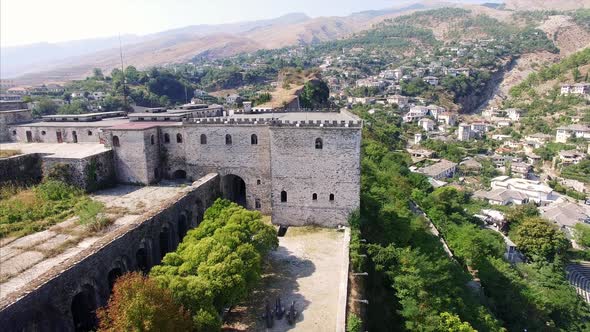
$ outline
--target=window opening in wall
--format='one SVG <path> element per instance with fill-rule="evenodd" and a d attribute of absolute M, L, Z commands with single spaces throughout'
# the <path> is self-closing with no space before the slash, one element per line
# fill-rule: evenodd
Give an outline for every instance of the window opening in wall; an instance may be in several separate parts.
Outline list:
<path fill-rule="evenodd" d="M 287 192 L 285 191 L 281 191 L 280 198 L 281 196 L 281 202 L 287 202 Z"/>
<path fill-rule="evenodd" d="M 261 207 L 261 203 L 260 199 L 255 199 L 255 207 L 256 209 L 260 209 Z"/>
<path fill-rule="evenodd" d="M 315 148 L 318 149 L 323 149 L 323 142 L 321 138 L 316 138 L 315 143 Z"/>
<path fill-rule="evenodd" d="M 183 141 L 182 134 L 178 133 L 176 136 L 176 139 L 177 143 L 182 143 Z"/>
<path fill-rule="evenodd" d="M 170 137 L 168 133 L 165 133 L 164 136 L 164 143 L 170 143 Z"/>
<path fill-rule="evenodd" d="M 251 137 L 251 144 L 253 145 L 257 145 L 258 143 L 257 135 L 256 134 L 252 134 Z"/>
<path fill-rule="evenodd" d="M 46 135 L 46 131 L 41 131 L 41 133 L 44 137 Z"/>
<path fill-rule="evenodd" d="M 257 185 L 260 185 L 261 184 L 261 180 L 259 178 L 257 181 Z"/>
<path fill-rule="evenodd" d="M 88 136 L 92 136 L 93 134 L 93 132 L 91 131 L 89 131 L 87 132 Z"/>
<path fill-rule="evenodd" d="M 330 194 L 329 196 L 329 200 L 332 201 L 334 201 L 334 194 Z"/>
<path fill-rule="evenodd" d="M 318 193 L 313 193 L 312 196 L 312 200 L 315 200 L 313 201 L 317 200 L 318 195 L 316 194 Z"/>
<path fill-rule="evenodd" d="M 150 140 L 151 145 L 154 145 L 155 143 L 154 135 L 151 135 Z"/>
<path fill-rule="evenodd" d="M 228 145 L 232 145 L 232 136 L 228 134 L 226 134 L 225 139 L 225 144 Z"/>
<path fill-rule="evenodd" d="M 200 139 L 200 144 L 207 144 L 207 136 L 205 134 L 201 134 Z"/>
<path fill-rule="evenodd" d="M 72 134 L 73 142 L 76 143 L 78 142 L 77 132 L 75 131 L 73 131 Z"/>
<path fill-rule="evenodd" d="M 113 136 L 112 141 L 113 146 L 115 147 L 119 147 L 120 145 L 119 139 L 118 136 Z M 60 136 L 59 134 L 58 136 Z"/>

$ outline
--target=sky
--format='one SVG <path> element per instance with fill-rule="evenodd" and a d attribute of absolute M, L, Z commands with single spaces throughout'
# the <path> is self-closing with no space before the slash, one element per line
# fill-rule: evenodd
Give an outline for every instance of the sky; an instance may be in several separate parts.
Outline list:
<path fill-rule="evenodd" d="M 414 1 L 410 0 L 98 0 L 0 0 L 0 43 L 2 47 L 44 42 L 56 42 L 101 37 L 117 36 L 119 34 L 133 34 L 142 35 L 190 25 L 207 24 L 216 24 L 274 18 L 288 13 L 302 12 L 312 17 L 325 16 L 344 16 L 358 11 L 387 8 Z M 464 2 L 476 2 L 479 0 L 464 0 Z"/>

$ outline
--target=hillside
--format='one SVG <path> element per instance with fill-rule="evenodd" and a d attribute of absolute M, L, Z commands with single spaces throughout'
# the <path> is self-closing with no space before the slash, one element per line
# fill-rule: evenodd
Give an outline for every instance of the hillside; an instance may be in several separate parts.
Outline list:
<path fill-rule="evenodd" d="M 125 65 L 133 65 L 139 68 L 186 62 L 197 56 L 204 56 L 210 58 L 218 58 L 261 49 L 272 49 L 296 45 L 307 45 L 337 39 L 368 28 L 373 24 L 395 16 L 426 7 L 421 5 L 412 5 L 407 7 L 391 8 L 386 10 L 355 13 L 345 17 L 328 17 L 310 18 L 302 14 L 291 14 L 269 20 L 219 25 L 198 25 L 166 31 L 142 37 L 137 37 L 123 46 Z M 3 56 L 3 69 L 4 77 L 16 76 L 17 81 L 22 84 L 35 84 L 50 81 L 65 81 L 73 79 L 80 79 L 90 74 L 93 68 L 98 67 L 108 72 L 121 66 L 118 46 L 111 43 L 101 49 L 92 49 L 84 53 L 74 52 L 74 57 L 59 56 L 50 58 L 49 61 L 18 61 L 20 54 L 16 48 L 8 48 L 10 57 Z M 72 44 L 62 44 L 61 49 L 71 48 Z M 36 54 L 45 54 L 40 49 Z"/>
<path fill-rule="evenodd" d="M 513 10 L 521 10 L 525 11 L 536 10 L 571 10 L 579 8 L 590 8 L 590 1 L 588 0 L 521 0 L 505 0 L 504 3 L 506 9 Z"/>

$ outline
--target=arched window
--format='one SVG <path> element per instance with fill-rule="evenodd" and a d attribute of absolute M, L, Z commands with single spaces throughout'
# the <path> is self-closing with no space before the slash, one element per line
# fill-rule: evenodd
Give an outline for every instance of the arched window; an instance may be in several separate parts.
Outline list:
<path fill-rule="evenodd" d="M 183 141 L 182 134 L 178 133 L 176 136 L 176 139 L 177 143 L 182 143 Z"/>
<path fill-rule="evenodd" d="M 251 137 L 251 144 L 253 145 L 257 145 L 258 143 L 257 135 L 256 134 L 252 134 Z"/>
<path fill-rule="evenodd" d="M 260 199 L 255 199 L 255 207 L 256 209 L 260 209 L 261 207 L 261 203 Z"/>
<path fill-rule="evenodd" d="M 200 144 L 207 144 L 207 136 L 205 134 L 201 134 L 200 139 Z"/>
<path fill-rule="evenodd" d="M 226 134 L 225 139 L 225 144 L 228 145 L 232 145 L 232 136 L 228 134 Z"/>
<path fill-rule="evenodd" d="M 154 145 L 155 144 L 155 140 L 154 135 L 151 135 L 150 140 L 151 145 Z"/>
<path fill-rule="evenodd" d="M 112 141 L 112 145 L 115 147 L 119 147 L 120 145 L 119 139 L 118 136 L 113 136 Z"/>
<path fill-rule="evenodd" d="M 318 149 L 323 149 L 323 142 L 321 138 L 316 138 L 315 143 L 315 148 Z"/>
<path fill-rule="evenodd" d="M 318 196 L 317 197 L 317 193 L 313 193 L 312 196 L 312 200 L 316 201 Z"/>
<path fill-rule="evenodd" d="M 281 202 L 287 202 L 287 192 L 285 191 L 281 191 Z"/>
<path fill-rule="evenodd" d="M 329 196 L 329 200 L 332 201 L 334 201 L 334 194 L 330 194 Z"/>
<path fill-rule="evenodd" d="M 165 133 L 164 136 L 164 143 L 170 143 L 170 137 L 168 133 Z"/>

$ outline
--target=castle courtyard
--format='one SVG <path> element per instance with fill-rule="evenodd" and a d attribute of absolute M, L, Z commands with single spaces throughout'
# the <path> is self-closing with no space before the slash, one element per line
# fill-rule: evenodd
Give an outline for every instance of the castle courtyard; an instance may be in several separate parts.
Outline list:
<path fill-rule="evenodd" d="M 228 317 L 223 331 L 337 331 L 344 321 L 344 309 L 346 298 L 346 285 L 348 265 L 348 235 L 344 230 L 326 229 L 311 227 L 290 227 L 284 237 L 279 237 L 279 247 L 267 257 L 259 287 L 254 291 L 244 304 L 237 306 Z M 273 327 L 268 329 L 262 316 L 265 311 L 265 301 L 269 302 L 272 311 L 277 297 L 279 297 L 286 311 L 294 300 L 298 316 L 294 325 L 289 325 L 285 314 L 279 321 L 275 317 Z"/>

